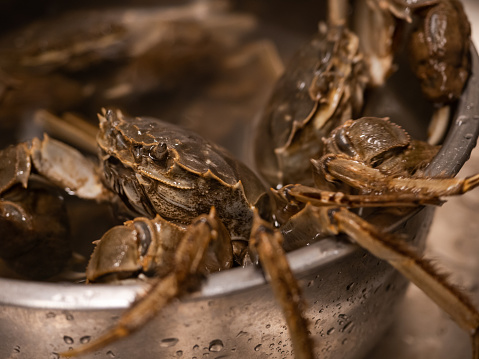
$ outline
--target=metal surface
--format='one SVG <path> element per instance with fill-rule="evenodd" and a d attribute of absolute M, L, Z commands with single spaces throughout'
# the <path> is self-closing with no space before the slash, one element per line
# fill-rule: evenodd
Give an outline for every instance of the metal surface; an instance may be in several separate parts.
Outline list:
<path fill-rule="evenodd" d="M 257 357 L 285 358 L 291 356 L 291 348 L 287 330 L 281 312 L 261 271 L 256 268 L 235 269 L 209 276 L 199 291 L 182 297 L 164 310 L 154 321 L 134 335 L 85 358 L 161 358 L 182 357 L 186 358 Z M 288 255 L 292 268 L 303 285 L 311 326 L 311 332 L 322 358 L 362 358 L 373 347 L 394 318 L 391 314 L 400 303 L 408 283 L 388 265 L 376 259 L 343 239 L 328 239 L 293 252 Z M 59 358 L 57 353 L 87 342 L 115 323 L 121 313 L 142 290 L 142 285 L 82 285 L 41 283 L 4 279 L 0 280 L 0 358 Z M 456 173 L 460 168 L 474 146 L 479 128 L 478 87 L 476 74 L 469 84 L 468 91 L 455 117 L 455 121 L 442 151 L 431 169 L 431 174 Z M 417 244 L 424 243 L 434 211 L 428 208 L 422 210 L 412 218 L 397 227 L 400 232 L 408 233 Z M 406 121 L 403 125 L 409 130 L 414 125 Z M 479 67 L 475 54 L 474 71 Z M 408 110 L 398 108 L 398 114 Z"/>
<path fill-rule="evenodd" d="M 155 321 L 136 334 L 87 358 L 131 358 L 141 353 L 142 358 L 172 357 L 179 356 L 194 357 L 230 355 L 234 357 L 288 357 L 291 353 L 289 338 L 282 315 L 260 271 L 251 267 L 211 275 L 198 293 L 184 297 L 166 308 Z M 311 332 L 325 358 L 361 358 L 374 344 L 378 336 L 390 322 L 389 311 L 396 305 L 406 287 L 406 281 L 386 264 L 347 243 L 331 238 L 289 254 L 291 264 L 304 286 L 304 292 L 308 305 L 307 315 L 311 322 Z M 56 353 L 81 344 L 113 325 L 121 312 L 142 289 L 138 286 L 119 286 L 97 285 L 88 286 L 35 283 L 1 279 L 0 285 L 3 289 L 0 295 L 0 334 L 3 345 L 0 349 L 0 358 L 55 357 Z M 430 215 L 423 212 L 422 216 L 407 223 L 415 229 L 421 222 L 417 240 L 423 239 L 427 231 Z"/>

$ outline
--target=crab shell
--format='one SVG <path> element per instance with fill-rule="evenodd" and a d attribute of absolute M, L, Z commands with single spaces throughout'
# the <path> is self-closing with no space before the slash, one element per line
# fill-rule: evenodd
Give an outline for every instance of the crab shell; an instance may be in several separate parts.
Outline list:
<path fill-rule="evenodd" d="M 263 185 L 256 175 L 243 164 L 236 161 L 223 149 L 195 134 L 163 121 L 151 118 L 126 118 L 119 112 L 107 111 L 100 115 L 100 132 L 97 139 L 100 149 L 100 156 L 106 186 L 118 194 L 129 209 L 134 213 L 152 218 L 157 214 L 176 223 L 186 224 L 201 214 L 208 213 L 212 206 L 216 208 L 218 215 L 230 232 L 232 239 L 248 239 L 253 216 L 253 208 L 257 207 L 264 217 L 269 215 L 269 197 Z"/>

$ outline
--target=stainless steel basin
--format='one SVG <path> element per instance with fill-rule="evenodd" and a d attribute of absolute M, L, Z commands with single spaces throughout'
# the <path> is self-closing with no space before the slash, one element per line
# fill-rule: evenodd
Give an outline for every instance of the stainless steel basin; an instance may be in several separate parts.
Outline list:
<path fill-rule="evenodd" d="M 84 358 L 227 358 L 283 358 L 293 356 L 288 330 L 265 277 L 259 268 L 248 267 L 229 270 L 209 276 L 197 292 L 183 296 L 163 310 L 157 318 L 137 333 Z M 308 306 L 306 314 L 310 321 L 310 330 L 321 358 L 362 358 L 371 349 L 394 318 L 393 313 L 407 286 L 406 280 L 388 265 L 348 242 L 346 238 L 329 238 L 289 253 L 288 258 L 296 276 L 301 281 Z M 114 285 L 82 285 L 33 282 L 0 278 L 0 358 L 59 358 L 57 353 L 76 347 L 93 339 L 115 324 L 121 314 L 143 290 L 142 284 Z M 478 57 L 474 50 L 473 76 L 454 116 L 454 120 L 443 147 L 429 168 L 429 174 L 449 176 L 457 173 L 475 145 L 479 130 L 479 110 Z M 406 234 L 419 246 L 423 246 L 433 214 L 433 208 L 422 208 L 402 219 L 389 224 L 393 229 Z M 408 112 L 400 107 L 388 104 L 383 111 Z M 407 119 L 403 122 L 406 128 L 416 126 Z M 418 126 L 424 130 L 425 124 Z"/>

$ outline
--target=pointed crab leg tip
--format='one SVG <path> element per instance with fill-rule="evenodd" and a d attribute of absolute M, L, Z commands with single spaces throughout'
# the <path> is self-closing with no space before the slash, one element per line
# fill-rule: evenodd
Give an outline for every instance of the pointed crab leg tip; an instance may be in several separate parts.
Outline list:
<path fill-rule="evenodd" d="M 107 121 L 103 114 L 98 113 L 97 115 L 100 125 L 105 123 Z"/>
<path fill-rule="evenodd" d="M 109 332 L 95 340 L 76 349 L 70 350 L 63 352 L 59 353 L 60 358 L 73 358 L 80 357 L 86 354 L 94 352 L 102 349 L 109 344 L 114 342 L 128 335 L 129 335 L 128 330 L 122 327 L 118 327 L 113 330 Z"/>
<path fill-rule="evenodd" d="M 212 206 L 209 213 L 211 215 L 209 216 L 215 217 L 216 215 L 216 208 L 213 206 Z"/>
<path fill-rule="evenodd" d="M 464 187 L 464 192 L 467 192 L 479 186 L 479 174 L 478 174 L 471 176 L 466 179 Z"/>

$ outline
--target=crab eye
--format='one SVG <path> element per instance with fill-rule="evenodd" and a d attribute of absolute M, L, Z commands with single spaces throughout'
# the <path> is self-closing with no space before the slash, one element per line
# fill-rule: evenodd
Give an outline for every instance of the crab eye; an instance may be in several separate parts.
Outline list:
<path fill-rule="evenodd" d="M 353 150 L 352 145 L 347 136 L 344 130 L 343 129 L 339 131 L 335 137 L 335 140 L 338 147 L 341 151 L 350 156 L 354 156 L 355 155 L 355 151 Z"/>
<path fill-rule="evenodd" d="M 149 156 L 154 160 L 158 161 L 162 161 L 166 159 L 168 152 L 167 146 L 165 143 L 161 143 L 157 145 L 152 147 L 149 152 Z"/>
<path fill-rule="evenodd" d="M 143 147 L 141 145 L 137 145 L 133 147 L 132 152 L 133 155 L 136 160 L 139 160 L 143 154 Z"/>

